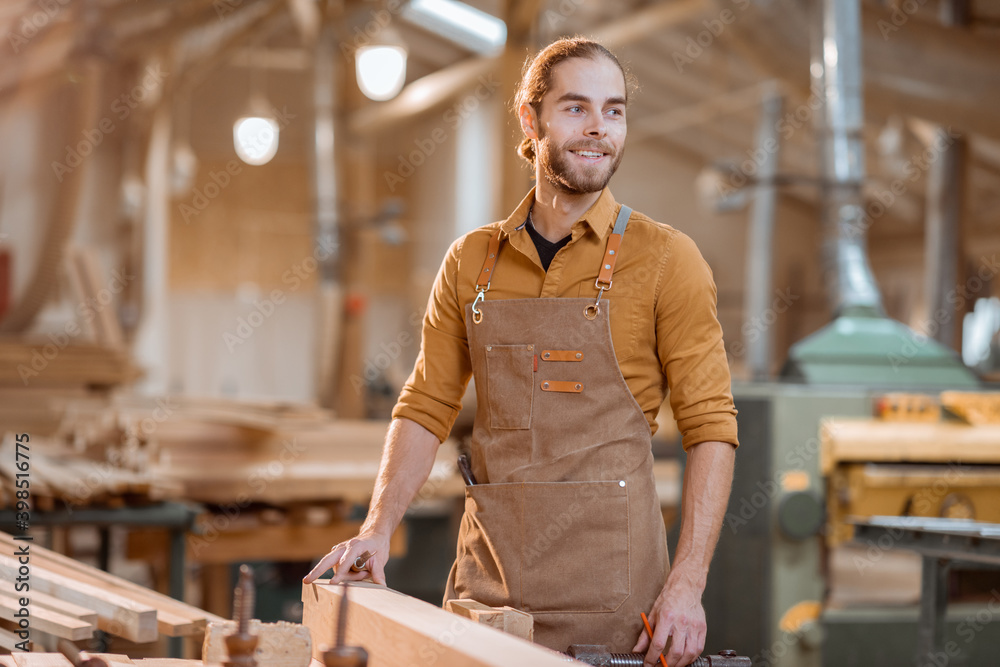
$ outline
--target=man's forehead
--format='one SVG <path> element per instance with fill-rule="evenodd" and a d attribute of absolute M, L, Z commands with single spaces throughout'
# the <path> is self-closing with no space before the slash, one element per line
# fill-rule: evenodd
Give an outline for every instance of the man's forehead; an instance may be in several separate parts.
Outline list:
<path fill-rule="evenodd" d="M 547 97 L 559 98 L 568 93 L 577 93 L 593 98 L 605 99 L 615 97 L 624 98 L 626 94 L 624 76 L 617 65 L 605 57 L 595 58 L 570 58 L 560 63 L 553 68 Z"/>

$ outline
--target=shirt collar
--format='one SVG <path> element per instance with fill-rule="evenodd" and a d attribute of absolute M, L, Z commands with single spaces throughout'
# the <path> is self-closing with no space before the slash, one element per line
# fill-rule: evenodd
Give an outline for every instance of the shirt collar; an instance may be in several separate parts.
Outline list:
<path fill-rule="evenodd" d="M 581 217 L 577 222 L 584 222 L 601 238 L 605 238 L 613 226 L 619 207 L 609 188 L 605 187 L 597 200 Z M 527 220 L 528 213 L 535 200 L 535 190 L 533 186 L 508 218 L 500 226 L 507 236 L 524 226 Z"/>

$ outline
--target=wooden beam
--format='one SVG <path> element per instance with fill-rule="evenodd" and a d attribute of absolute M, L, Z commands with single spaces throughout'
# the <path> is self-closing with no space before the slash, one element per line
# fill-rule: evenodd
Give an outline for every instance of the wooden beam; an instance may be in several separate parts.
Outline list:
<path fill-rule="evenodd" d="M 624 17 L 592 32 L 590 36 L 610 49 L 617 48 L 643 41 L 653 35 L 695 18 L 711 9 L 711 3 L 707 0 L 662 0 L 636 11 L 627 10 Z"/>
<path fill-rule="evenodd" d="M 123 579 L 88 566 L 73 559 L 38 546 L 31 546 L 32 562 L 51 572 L 78 583 L 106 591 L 119 597 L 156 610 L 158 632 L 168 636 L 189 636 L 203 631 L 208 622 L 226 620 L 202 610 Z M 7 534 L 0 531 L 0 541 L 5 553 L 13 553 L 15 541 Z M 60 600 L 75 601 L 48 590 L 40 591 Z M 97 609 L 82 600 L 78 606 L 100 613 Z M 59 610 L 68 613 L 70 606 Z M 39 591 L 33 587 L 32 594 Z"/>
<path fill-rule="evenodd" d="M 950 27 L 914 19 L 897 26 L 890 11 L 863 2 L 862 15 L 865 104 L 877 113 L 888 114 L 904 110 L 907 115 L 921 117 L 943 126 L 952 126 L 1000 139 L 1000 127 L 993 112 L 1000 104 L 1000 70 L 994 65 L 1000 58 L 1000 44 L 989 36 L 961 27 Z M 766 4 L 750 3 L 719 38 L 754 60 L 762 71 L 785 80 L 806 95 L 809 90 L 809 36 L 813 19 L 806 6 L 793 0 L 776 0 Z M 713 0 L 715 9 L 721 11 L 732 4 L 726 0 Z"/>
<path fill-rule="evenodd" d="M 114 593 L 47 570 L 39 563 L 33 560 L 30 572 L 30 586 L 34 589 L 94 610 L 99 615 L 98 627 L 112 634 L 140 643 L 155 641 L 158 637 L 155 609 Z M 0 572 L 13 581 L 18 575 L 19 565 L 16 559 L 0 554 Z"/>
<path fill-rule="evenodd" d="M 438 607 L 384 587 L 371 584 L 356 584 L 349 587 L 349 614 L 346 625 L 346 644 L 359 645 L 368 651 L 371 665 L 397 665 L 403 657 L 420 657 L 421 664 L 433 664 L 437 667 L 508 667 L 512 665 L 530 665 L 534 667 L 554 667 L 566 665 L 566 659 L 549 650 L 448 612 Z M 313 658 L 321 659 L 321 646 L 333 644 L 342 586 L 329 586 L 326 579 L 303 587 L 303 624 L 309 627 L 313 640 Z"/>
<path fill-rule="evenodd" d="M 350 133 L 365 134 L 373 134 L 384 130 L 398 123 L 436 108 L 466 89 L 480 78 L 489 75 L 497 67 L 497 58 L 473 58 L 462 61 L 419 79 L 406 86 L 397 97 L 390 101 L 371 105 L 353 113 L 349 121 Z"/>
<path fill-rule="evenodd" d="M 349 124 L 352 133 L 372 134 L 436 108 L 476 83 L 480 79 L 502 68 L 504 57 L 467 59 L 412 82 L 393 100 L 368 106 L 352 114 Z M 685 20 L 708 8 L 707 0 L 665 0 L 637 13 L 629 13 L 625 17 L 594 32 L 593 37 L 612 49 L 632 43 Z M 518 52 L 518 45 L 509 43 L 505 51 L 507 60 L 517 61 L 518 67 L 525 54 Z M 523 9 L 519 6 L 515 9 L 520 20 L 535 16 L 530 7 Z M 503 68 L 504 72 L 510 70 L 509 66 Z"/>
<path fill-rule="evenodd" d="M 55 636 L 73 641 L 79 641 L 92 637 L 95 629 L 94 625 L 64 614 L 29 603 L 28 608 L 30 616 L 30 627 L 34 630 L 38 630 Z M 20 598 L 0 593 L 0 618 L 11 621 L 17 622 L 18 618 L 16 614 L 21 610 Z M 33 591 L 28 599 L 35 597 Z"/>

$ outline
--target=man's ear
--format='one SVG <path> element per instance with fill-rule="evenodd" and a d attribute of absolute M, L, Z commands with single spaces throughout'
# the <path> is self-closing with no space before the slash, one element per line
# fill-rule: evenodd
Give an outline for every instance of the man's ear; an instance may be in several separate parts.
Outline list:
<path fill-rule="evenodd" d="M 518 116 L 521 128 L 527 138 L 534 140 L 539 138 L 538 133 L 538 118 L 533 107 L 529 104 L 523 102 L 518 109 Z"/>

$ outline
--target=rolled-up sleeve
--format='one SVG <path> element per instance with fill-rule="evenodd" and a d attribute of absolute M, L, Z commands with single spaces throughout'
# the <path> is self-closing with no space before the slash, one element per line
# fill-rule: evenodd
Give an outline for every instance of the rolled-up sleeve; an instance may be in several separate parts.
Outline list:
<path fill-rule="evenodd" d="M 657 350 L 669 388 L 669 400 L 682 437 L 682 444 L 685 450 L 698 443 L 708 441 L 723 441 L 738 446 L 736 414 L 731 391 L 731 378 L 720 325 L 717 316 L 717 293 L 711 270 L 692 240 L 681 232 L 677 232 L 661 264 L 656 299 Z"/>
<path fill-rule="evenodd" d="M 462 398 L 472 373 L 463 309 L 457 298 L 457 281 L 463 238 L 452 244 L 442 264 L 434 284 L 423 321 L 420 351 L 413 370 L 402 390 L 392 413 L 392 418 L 407 418 L 421 425 L 443 441 L 447 438 L 461 407 Z"/>

